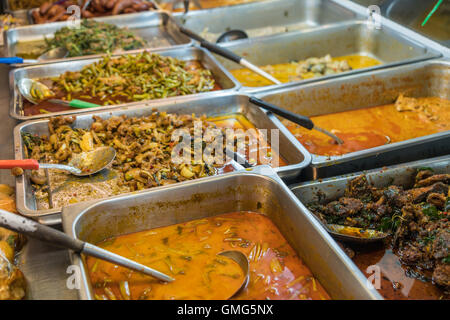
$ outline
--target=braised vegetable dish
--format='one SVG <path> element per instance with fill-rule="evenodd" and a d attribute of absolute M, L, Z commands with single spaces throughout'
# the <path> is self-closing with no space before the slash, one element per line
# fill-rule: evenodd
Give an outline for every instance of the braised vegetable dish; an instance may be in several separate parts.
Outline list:
<path fill-rule="evenodd" d="M 51 79 L 39 79 L 43 83 L 47 83 L 53 93 L 45 96 L 34 96 L 40 103 L 34 105 L 24 100 L 24 114 L 29 115 L 53 112 L 71 109 L 71 107 L 49 102 L 50 97 L 69 101 L 77 99 L 105 106 L 130 102 L 170 97 L 211 91 L 218 88 L 210 70 L 206 69 L 197 61 L 183 61 L 170 57 L 144 51 L 142 53 L 131 55 L 125 55 L 115 58 L 108 56 L 103 57 L 100 61 L 85 66 L 79 71 L 69 71 Z"/>
<path fill-rule="evenodd" d="M 132 118 L 113 116 L 106 120 L 94 115 L 89 129 L 72 128 L 75 117 L 53 118 L 48 122 L 49 135 L 40 137 L 24 133 L 22 138 L 25 148 L 25 157 L 35 159 L 44 163 L 68 163 L 74 154 L 90 151 L 98 147 L 109 146 L 115 148 L 117 154 L 110 170 L 105 170 L 91 177 L 75 177 L 57 170 L 49 172 L 49 180 L 42 170 L 32 172 L 31 177 L 39 208 L 60 207 L 73 203 L 106 197 L 117 194 L 180 182 L 213 175 L 233 170 L 229 165 L 228 160 L 224 158 L 218 160 L 215 151 L 224 146 L 215 144 L 225 139 L 229 133 L 225 130 L 227 122 L 225 117 L 209 120 L 204 116 L 168 114 L 164 112 L 155 112 L 146 117 Z M 244 139 L 246 132 L 235 132 L 236 141 L 244 142 L 245 157 L 256 154 L 250 162 L 254 164 L 271 164 L 275 158 L 280 166 L 285 164 L 267 143 L 256 143 L 263 137 L 253 137 L 253 139 Z M 193 134 L 194 130 L 200 130 L 201 140 L 190 140 L 186 146 L 175 134 L 181 130 Z M 187 165 L 188 160 L 178 164 L 172 158 L 184 149 L 194 161 Z M 230 119 L 237 119 L 235 127 L 241 126 L 246 129 L 253 126 L 241 115 L 231 115 Z M 199 146 L 200 155 L 194 154 L 195 144 Z M 233 147 L 237 152 L 241 150 L 237 142 Z M 195 127 L 196 123 L 200 123 L 200 127 Z M 225 138 L 217 141 L 217 137 Z M 194 150 L 190 144 L 194 143 Z"/>
<path fill-rule="evenodd" d="M 84 0 L 81 6 L 81 18 L 89 18 L 139 12 L 156 9 L 152 2 L 142 0 Z M 71 11 L 68 7 L 75 6 L 80 7 L 76 0 L 66 0 L 65 1 L 51 2 L 44 2 L 40 7 L 33 10 L 31 14 L 35 24 L 40 24 L 61 21 L 66 21 L 72 17 L 75 13 L 75 11 Z M 90 1 L 86 8 L 85 7 L 86 1 Z"/>
<path fill-rule="evenodd" d="M 285 63 L 263 66 L 261 68 L 283 83 L 324 76 L 349 71 L 353 69 L 365 68 L 380 64 L 378 60 L 367 56 L 353 55 L 333 58 L 329 55 L 320 58 L 314 57 L 309 58 L 303 61 L 294 61 L 289 63 Z M 273 83 L 250 70 L 245 69 L 240 69 L 230 70 L 231 74 L 244 86 L 251 87 L 258 87 L 272 85 Z"/>
<path fill-rule="evenodd" d="M 139 49 L 145 47 L 146 41 L 135 35 L 125 28 L 120 28 L 114 25 L 92 20 L 81 20 L 79 28 L 65 27 L 55 32 L 54 37 L 49 39 L 45 38 L 46 47 L 44 50 L 45 52 L 56 48 L 65 48 L 68 52 L 68 57 L 73 57 L 87 55 L 106 53 L 117 53 L 118 51 Z"/>
<path fill-rule="evenodd" d="M 103 248 L 163 272 L 175 278 L 172 283 L 162 283 L 153 278 L 95 258 L 87 257 L 86 263 L 96 299 L 105 300 L 128 299 L 227 299 L 239 288 L 243 278 L 239 267 L 233 266 L 233 262 L 222 258 L 218 253 L 229 250 L 239 250 L 247 256 L 250 264 L 250 278 L 248 286 L 235 299 L 329 299 L 329 296 L 268 217 L 254 212 L 234 212 L 178 224 L 111 238 L 97 244 Z"/>
<path fill-rule="evenodd" d="M 282 120 L 283 124 L 287 127 L 309 152 L 317 155 L 330 156 L 336 156 L 379 146 L 389 143 L 398 142 L 450 130 L 450 100 L 436 97 L 411 98 L 400 95 L 394 104 L 353 110 L 310 117 L 316 125 L 330 130 L 345 142 L 340 146 L 330 138 L 314 130 L 307 130 L 287 120 Z"/>
<path fill-rule="evenodd" d="M 344 196 L 331 202 L 310 204 L 308 208 L 324 222 L 367 229 L 373 229 L 389 233 L 390 236 L 382 249 L 374 247 L 354 248 L 356 252 L 354 259 L 358 266 L 364 271 L 372 264 L 376 264 L 381 267 L 384 274 L 381 292 L 388 298 L 399 299 L 409 298 L 416 299 L 432 299 L 449 298 L 450 282 L 450 223 L 449 219 L 450 201 L 449 187 L 450 181 L 450 173 L 436 173 L 430 168 L 418 168 L 414 178 L 414 185 L 410 188 L 393 185 L 381 188 L 371 186 L 364 174 L 350 181 L 345 189 Z"/>
<path fill-rule="evenodd" d="M 15 257 L 17 253 L 22 247 L 26 239 L 20 234 L 0 227 L 0 300 L 18 300 L 24 298 L 26 291 L 26 282 L 23 274 L 14 264 Z M 14 189 L 4 184 L 0 184 L 0 209 L 16 213 Z"/>

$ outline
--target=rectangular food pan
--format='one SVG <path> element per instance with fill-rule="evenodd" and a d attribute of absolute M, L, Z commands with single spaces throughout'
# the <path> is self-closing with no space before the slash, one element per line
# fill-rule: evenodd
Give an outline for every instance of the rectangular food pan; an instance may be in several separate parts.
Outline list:
<path fill-rule="evenodd" d="M 100 112 L 93 112 L 79 115 L 73 124 L 73 128 L 87 128 L 91 126 L 93 114 L 107 119 L 112 116 L 125 115 L 129 117 L 137 117 L 149 115 L 156 109 L 160 111 L 165 111 L 169 113 L 206 115 L 210 117 L 236 113 L 242 113 L 257 129 L 278 129 L 270 118 L 259 108 L 249 103 L 246 95 L 224 94 L 215 97 L 191 98 L 173 103 L 159 101 L 159 102 L 150 106 L 139 105 Z M 19 212 L 24 215 L 35 219 L 45 224 L 52 224 L 59 223 L 61 208 L 45 209 L 38 209 L 32 186 L 30 183 L 29 172 L 16 178 L 16 201 Z M 299 143 L 283 130 L 279 131 L 279 154 L 289 165 L 275 169 L 280 176 L 293 178 L 298 176 L 303 169 L 308 166 L 311 160 L 309 153 Z M 14 134 L 15 159 L 24 159 L 24 146 L 22 138 L 23 133 L 42 135 L 48 135 L 48 119 L 42 119 L 24 122 L 15 127 Z M 88 184 L 98 180 L 94 178 L 84 182 Z"/>
<path fill-rule="evenodd" d="M 254 211 L 268 216 L 331 296 L 335 299 L 381 299 L 381 295 L 367 287 L 366 280 L 362 274 L 305 208 L 292 194 L 270 167 L 262 166 L 251 171 L 206 178 L 170 188 L 162 188 L 156 191 L 112 198 L 98 203 L 87 203 L 63 209 L 63 228 L 68 235 L 88 242 L 95 243 L 110 237 L 189 221 L 235 211 Z M 79 255 L 72 255 L 72 262 L 81 267 L 82 283 L 79 292 L 80 299 L 94 299 L 86 267 Z M 175 199 L 173 194 L 178 194 Z"/>
<path fill-rule="evenodd" d="M 153 4 L 154 8 L 147 11 L 142 11 L 134 13 L 127 13 L 123 12 L 116 15 L 106 15 L 102 17 L 115 17 L 120 19 L 121 18 L 128 15 L 133 15 L 137 13 L 154 12 L 160 10 L 161 10 L 159 6 L 155 1 L 149 0 L 144 0 L 149 3 Z M 38 7 L 36 8 L 32 8 L 27 10 L 27 17 L 29 24 L 37 25 L 33 16 L 33 11 L 41 9 Z M 79 0 L 77 1 L 80 6 L 83 4 L 83 0 Z M 87 18 L 89 19 L 93 19 L 102 18 L 100 17 L 97 17 L 93 18 Z M 56 23 L 54 22 L 49 22 L 46 24 L 51 23 Z"/>
<path fill-rule="evenodd" d="M 363 74 L 356 74 L 305 85 L 269 91 L 256 95 L 265 100 L 302 115 L 313 116 L 393 103 L 400 93 L 413 97 L 436 96 L 443 98 L 450 99 L 450 60 L 430 60 L 419 63 L 410 64 Z M 430 135 L 338 156 L 328 157 L 313 154 L 311 165 L 302 172 L 302 180 L 309 180 L 322 178 L 416 160 L 429 158 L 450 153 L 450 130 Z M 276 118 L 277 125 L 282 125 Z"/>
<path fill-rule="evenodd" d="M 175 22 L 168 13 L 161 11 L 147 11 L 121 16 L 113 16 L 94 18 L 92 19 L 97 21 L 116 25 L 122 28 L 126 27 L 135 34 L 148 42 L 147 48 L 173 48 L 190 45 L 192 44 L 192 40 L 179 32 Z M 26 26 L 10 29 L 5 32 L 5 56 L 15 56 L 22 51 L 28 53 L 37 50 L 45 44 L 44 38 L 51 39 L 56 31 L 68 26 L 66 21 L 45 24 Z M 61 61 L 71 61 L 86 58 L 92 58 L 101 56 L 101 54 L 68 58 L 46 60 L 38 63 L 49 63 Z M 32 64 L 17 64 L 13 67 L 19 67 Z"/>
<path fill-rule="evenodd" d="M 326 26 L 310 30 L 298 31 L 252 39 L 241 40 L 220 44 L 224 47 L 242 56 L 255 65 L 263 66 L 302 60 L 312 57 L 322 57 L 329 54 L 333 57 L 349 55 L 359 55 L 368 56 L 379 60 L 381 64 L 372 67 L 352 70 L 332 75 L 304 80 L 294 81 L 290 83 L 260 87 L 242 87 L 242 89 L 251 92 L 258 92 L 264 90 L 289 86 L 336 77 L 346 74 L 351 74 L 374 70 L 391 66 L 423 60 L 441 56 L 439 52 L 427 47 L 384 26 L 380 29 L 373 28 L 364 21 L 349 21 Z M 217 58 L 228 70 L 238 69 L 243 67 L 219 57 Z"/>
<path fill-rule="evenodd" d="M 364 173 L 369 183 L 376 187 L 381 188 L 393 185 L 401 186 L 405 188 L 409 188 L 413 186 L 416 173 L 418 168 L 431 168 L 435 174 L 439 174 L 450 173 L 450 155 L 412 162 L 377 169 L 324 179 L 325 180 L 300 183 L 289 186 L 291 190 L 298 199 L 305 205 L 318 202 L 323 203 L 328 203 L 343 196 L 347 185 L 349 181 Z M 392 285 L 389 282 L 393 283 L 403 278 L 394 267 L 389 266 L 394 261 L 381 255 L 382 251 L 376 246 L 364 248 L 366 249 L 373 248 L 373 253 L 364 250 L 364 260 L 372 261 L 381 267 L 381 270 L 390 273 L 389 277 L 382 274 L 381 286 L 386 290 Z M 405 292 L 409 294 L 414 282 L 404 280 L 398 288 L 399 293 L 386 291 L 390 299 L 400 298 L 404 298 Z M 428 290 L 415 288 L 419 290 L 427 294 Z M 400 290 L 404 284 L 406 291 Z M 432 293 L 438 295 L 440 294 Z"/>
<path fill-rule="evenodd" d="M 237 6 L 216 8 L 204 10 L 191 11 L 187 14 L 179 13 L 174 13 L 173 15 L 176 21 L 210 41 L 215 42 L 221 34 L 227 31 L 238 29 L 245 31 L 250 38 L 282 33 L 299 30 L 304 30 L 341 21 L 355 19 L 356 14 L 330 1 L 320 0 L 316 1 L 304 0 L 270 0 L 268 1 L 247 3 Z"/>
<path fill-rule="evenodd" d="M 87 109 L 78 109 L 63 111 L 59 112 L 25 116 L 22 109 L 23 98 L 19 92 L 17 86 L 18 81 L 24 78 L 39 79 L 49 77 L 54 77 L 69 71 L 76 71 L 89 64 L 99 61 L 102 58 L 86 58 L 73 61 L 67 61 L 41 65 L 30 66 L 11 70 L 9 75 L 10 97 L 10 116 L 19 120 L 24 120 L 37 119 L 51 116 L 84 113 Z M 193 47 L 184 47 L 186 48 L 150 50 L 151 52 L 161 54 L 159 55 L 173 57 L 184 61 L 193 60 L 200 61 L 203 66 L 211 71 L 216 81 L 222 89 L 221 92 L 227 92 L 234 91 L 238 88 L 238 84 L 231 76 L 228 71 L 221 66 L 217 61 L 208 51 L 201 48 Z M 122 107 L 129 104 L 123 104 L 111 106 L 103 106 L 89 109 L 89 111 L 111 110 L 115 108 Z M 214 95 L 215 92 L 207 92 L 192 95 L 194 96 L 207 95 Z M 170 97 L 163 100 L 174 101 L 180 99 L 180 97 Z M 137 54 L 144 50 L 134 50 L 126 54 Z M 150 100 L 145 103 L 153 104 L 158 100 Z M 111 57 L 117 57 L 121 54 L 116 54 Z"/>

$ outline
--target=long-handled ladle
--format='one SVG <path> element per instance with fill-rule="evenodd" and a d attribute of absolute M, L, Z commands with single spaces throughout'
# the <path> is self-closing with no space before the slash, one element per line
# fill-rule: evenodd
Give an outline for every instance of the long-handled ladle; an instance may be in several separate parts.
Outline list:
<path fill-rule="evenodd" d="M 305 128 L 310 130 L 314 129 L 323 133 L 329 136 L 339 144 L 344 144 L 343 140 L 338 137 L 332 133 L 322 128 L 316 126 L 310 118 L 296 114 L 290 111 L 281 108 L 277 106 L 262 100 L 254 97 L 250 97 L 249 100 L 252 103 L 272 112 L 301 126 Z"/>
<path fill-rule="evenodd" d="M 30 63 L 34 63 L 41 62 L 46 60 L 59 59 L 64 58 L 68 55 L 68 51 L 65 48 L 59 47 L 50 50 L 41 55 L 36 59 L 24 59 L 20 57 L 1 57 L 0 60 L 0 64 L 15 64 Z"/>
<path fill-rule="evenodd" d="M 32 159 L 18 160 L 0 160 L 0 169 L 11 169 L 17 167 L 24 169 L 37 170 L 41 168 L 65 170 L 76 176 L 85 176 L 94 174 L 102 170 L 110 164 L 114 159 L 116 155 L 115 149 L 111 147 L 100 147 L 89 152 L 84 152 L 74 155 L 67 165 L 47 163 L 40 163 L 36 160 Z"/>
<path fill-rule="evenodd" d="M 36 104 L 48 97 L 55 94 L 44 84 L 38 81 L 31 79 L 27 78 L 23 78 L 18 81 L 17 86 L 19 91 L 23 97 L 32 103 Z M 88 108 L 99 107 L 100 105 L 76 99 L 70 101 L 66 101 L 58 99 L 48 99 L 49 102 L 54 103 L 66 105 L 75 108 Z"/>
<path fill-rule="evenodd" d="M 179 29 L 182 33 L 199 42 L 201 46 L 213 52 L 239 64 L 246 68 L 247 68 L 267 79 L 275 84 L 281 84 L 281 82 L 272 76 L 250 62 L 231 51 L 225 48 L 219 46 L 206 40 L 197 34 L 190 30 L 181 26 L 180 25 Z"/>
<path fill-rule="evenodd" d="M 99 259 L 114 263 L 121 266 L 152 276 L 163 281 L 170 282 L 174 280 L 172 277 L 136 262 L 113 253 L 91 244 L 80 240 L 72 238 L 62 232 L 47 226 L 38 223 L 32 220 L 10 212 L 0 209 L 0 226 L 26 235 L 54 245 L 73 250 L 76 253 L 95 257 Z"/>

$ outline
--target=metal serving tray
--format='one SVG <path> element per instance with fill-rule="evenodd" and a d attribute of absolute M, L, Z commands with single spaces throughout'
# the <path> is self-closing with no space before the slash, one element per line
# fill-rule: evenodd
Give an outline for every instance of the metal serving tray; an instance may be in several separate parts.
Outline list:
<path fill-rule="evenodd" d="M 314 274 L 333 299 L 382 299 L 376 290 L 367 288 L 365 277 L 298 200 L 292 194 L 270 167 L 262 166 L 249 172 L 227 174 L 190 182 L 170 188 L 161 188 L 155 191 L 126 196 L 117 197 L 97 203 L 88 203 L 63 209 L 63 228 L 68 235 L 91 243 L 96 243 L 110 237 L 189 221 L 235 211 L 251 211 L 264 214 L 272 220 L 286 239 Z M 87 269 L 79 255 L 72 254 L 72 263 L 81 267 L 82 282 L 79 292 L 80 299 L 94 299 Z M 178 194 L 175 199 L 172 194 Z"/>
<path fill-rule="evenodd" d="M 260 87 L 241 87 L 248 92 L 258 92 L 269 89 L 282 88 L 302 83 L 315 82 L 344 75 L 359 73 L 432 58 L 442 56 L 438 51 L 424 46 L 412 39 L 406 37 L 387 27 L 380 29 L 371 28 L 366 21 L 349 21 L 310 30 L 292 32 L 253 39 L 240 40 L 222 44 L 220 45 L 244 57 L 251 62 L 260 66 L 303 60 L 310 57 L 322 57 L 329 54 L 333 57 L 356 54 L 369 56 L 381 61 L 380 65 L 362 69 L 357 69 L 333 75 L 297 81 L 285 84 Z M 228 70 L 243 68 L 237 64 L 218 57 L 218 61 L 224 65 Z"/>
<path fill-rule="evenodd" d="M 136 35 L 148 41 L 148 46 L 145 48 L 174 48 L 188 45 L 192 45 L 193 41 L 181 33 L 172 17 L 168 13 L 161 11 L 148 11 L 120 16 L 113 16 L 94 18 L 92 19 L 97 21 L 116 25 L 119 27 L 126 27 Z M 32 42 L 34 45 L 26 49 L 31 51 L 39 46 L 44 44 L 44 37 L 52 39 L 55 32 L 68 25 L 67 21 L 20 27 L 8 30 L 4 32 L 5 46 L 5 56 L 16 56 L 18 51 L 18 45 Z M 102 55 L 100 54 L 60 59 L 55 59 L 38 62 L 38 64 L 62 61 L 67 61 L 98 57 Z M 13 67 L 21 67 L 32 64 L 17 64 Z"/>
<path fill-rule="evenodd" d="M 435 173 L 439 174 L 444 173 L 450 173 L 450 155 L 441 157 L 406 163 L 399 165 L 381 168 L 368 171 L 355 173 L 348 175 L 335 177 L 313 182 L 308 182 L 291 185 L 290 188 L 296 197 L 305 205 L 315 202 L 327 203 L 337 199 L 344 195 L 344 191 L 349 181 L 363 173 L 366 175 L 368 182 L 376 187 L 385 187 L 391 185 L 398 185 L 408 189 L 414 185 L 414 178 L 418 168 L 423 167 L 429 167 L 433 169 Z M 397 279 L 390 279 L 394 281 Z"/>
<path fill-rule="evenodd" d="M 53 113 L 28 116 L 23 115 L 22 108 L 23 98 L 19 92 L 16 84 L 20 79 L 25 78 L 37 79 L 57 76 L 67 71 L 76 71 L 82 69 L 82 67 L 100 60 L 101 58 L 86 58 L 73 61 L 69 61 L 18 68 L 10 71 L 9 75 L 10 99 L 10 116 L 16 119 L 23 120 L 37 119 L 51 116 L 73 114 L 85 113 L 87 109 L 77 109 L 58 112 Z M 239 85 L 229 73 L 226 69 L 224 69 L 208 51 L 201 48 L 193 47 L 187 47 L 175 49 L 166 49 L 148 50 L 152 52 L 186 61 L 189 60 L 197 60 L 201 62 L 204 67 L 212 71 L 213 76 L 222 89 L 218 91 L 194 94 L 190 96 L 196 97 L 203 95 L 213 95 L 219 92 L 230 91 L 236 91 Z M 137 104 L 134 102 L 111 106 L 103 106 L 89 109 L 88 111 L 110 110 L 132 104 Z M 180 99 L 180 96 L 166 98 L 161 100 L 174 101 Z M 140 103 L 155 104 L 159 99 L 138 102 Z M 136 54 L 144 50 L 133 50 L 126 54 Z M 117 57 L 122 54 L 116 54 L 111 57 Z"/>
<path fill-rule="evenodd" d="M 126 115 L 130 117 L 139 117 L 151 114 L 155 109 L 171 113 L 188 114 L 194 113 L 198 115 L 204 114 L 210 117 L 235 113 L 244 114 L 248 120 L 260 129 L 277 129 L 272 120 L 259 108 L 249 103 L 246 95 L 224 94 L 215 97 L 191 98 L 176 102 L 160 101 L 150 106 L 139 105 L 100 112 L 93 112 L 79 115 L 72 126 L 76 128 L 89 128 L 92 122 L 92 115 L 108 118 L 114 115 Z M 33 188 L 30 183 L 29 173 L 16 178 L 16 202 L 18 211 L 22 214 L 35 219 L 44 224 L 55 224 L 60 222 L 60 216 L 61 208 L 38 210 L 34 196 Z M 275 169 L 280 176 L 293 178 L 299 175 L 302 169 L 309 165 L 311 158 L 309 154 L 296 139 L 292 139 L 291 134 L 284 129 L 279 132 L 279 154 L 289 165 Z M 21 134 L 26 133 L 41 135 L 48 134 L 48 119 L 42 119 L 25 122 L 15 127 L 14 134 L 15 159 L 24 159 L 24 147 Z"/>
<path fill-rule="evenodd" d="M 221 34 L 232 29 L 240 29 L 245 31 L 250 38 L 299 30 L 304 30 L 341 21 L 356 19 L 356 14 L 330 1 L 324 0 L 318 0 L 314 1 L 306 0 L 271 0 L 269 1 L 257 2 L 228 7 L 222 7 L 205 10 L 192 11 L 187 14 L 181 13 L 174 13 L 173 15 L 176 21 L 199 34 L 209 41 L 215 42 Z"/>
<path fill-rule="evenodd" d="M 150 3 L 152 3 L 155 8 L 156 9 L 145 11 L 143 11 L 135 13 L 122 13 L 117 15 L 105 16 L 102 17 L 109 17 L 107 18 L 113 17 L 119 19 L 120 19 L 125 16 L 131 15 L 133 16 L 136 14 L 148 12 L 154 12 L 159 11 L 161 10 L 159 6 L 155 1 L 149 0 L 144 0 Z M 27 10 L 26 9 L 27 19 L 29 23 L 30 24 L 37 25 L 35 22 L 32 14 L 34 10 L 38 10 L 40 8 L 32 8 Z M 79 5 L 81 6 L 83 1 L 82 0 L 78 0 Z M 94 19 L 103 18 L 101 17 L 97 17 L 93 18 L 88 18 L 90 19 Z M 53 23 L 60 23 L 58 22 L 50 22 Z"/>
<path fill-rule="evenodd" d="M 299 114 L 312 116 L 393 103 L 400 93 L 415 97 L 426 96 L 438 96 L 443 98 L 450 99 L 450 61 L 430 61 L 400 66 L 383 70 L 379 70 L 369 73 L 351 75 L 344 77 L 288 88 L 280 89 L 258 94 L 258 97 Z M 302 172 L 301 180 L 312 180 L 390 165 L 448 154 L 450 154 L 450 131 L 429 135 L 338 156 L 329 157 L 313 155 L 311 165 Z M 274 119 L 278 126 L 282 126 L 278 119 Z"/>
<path fill-rule="evenodd" d="M 426 167 L 432 168 L 435 173 L 450 173 L 450 155 L 412 162 L 370 170 L 365 172 L 360 172 L 324 179 L 320 181 L 305 182 L 291 185 L 290 189 L 303 204 L 308 204 L 319 201 L 322 203 L 327 203 L 338 198 L 343 196 L 347 183 L 352 179 L 364 173 L 368 181 L 376 187 L 385 187 L 389 185 L 397 185 L 410 188 L 414 185 L 414 179 L 417 168 Z"/>

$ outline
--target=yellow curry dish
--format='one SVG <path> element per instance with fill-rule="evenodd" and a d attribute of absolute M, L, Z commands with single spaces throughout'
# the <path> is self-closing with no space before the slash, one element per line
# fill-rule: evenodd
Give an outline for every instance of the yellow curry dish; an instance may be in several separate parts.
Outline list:
<path fill-rule="evenodd" d="M 244 274 L 237 263 L 218 254 L 223 251 L 234 250 L 242 251 L 248 258 L 250 267 L 248 285 L 233 298 L 238 299 L 292 299 L 297 300 L 330 299 L 328 294 L 306 265 L 302 261 L 270 219 L 264 215 L 248 211 L 223 214 L 202 219 L 110 238 L 96 244 L 104 249 L 136 261 L 172 276 L 175 280 L 169 283 L 162 282 L 152 277 L 91 257 L 85 257 L 86 264 L 96 300 L 133 300 L 228 299 L 239 289 L 243 281 Z"/>
<path fill-rule="evenodd" d="M 287 120 L 282 120 L 283 124 L 287 127 L 310 153 L 323 156 L 336 156 L 380 146 L 389 143 L 398 142 L 450 130 L 450 100 L 437 97 L 410 98 L 400 95 L 394 104 L 359 109 L 310 117 L 317 126 L 330 130 L 345 142 L 341 145 L 337 145 L 330 137 L 314 130 L 308 130 Z"/>
<path fill-rule="evenodd" d="M 320 58 L 312 57 L 305 60 L 291 62 L 271 65 L 261 66 L 262 69 L 283 83 L 285 83 L 318 77 L 349 71 L 355 69 L 366 68 L 379 65 L 380 61 L 368 56 L 358 55 L 352 55 L 337 57 L 326 56 Z M 230 72 L 243 86 L 250 87 L 259 87 L 272 85 L 272 82 L 246 68 L 230 70 Z"/>

